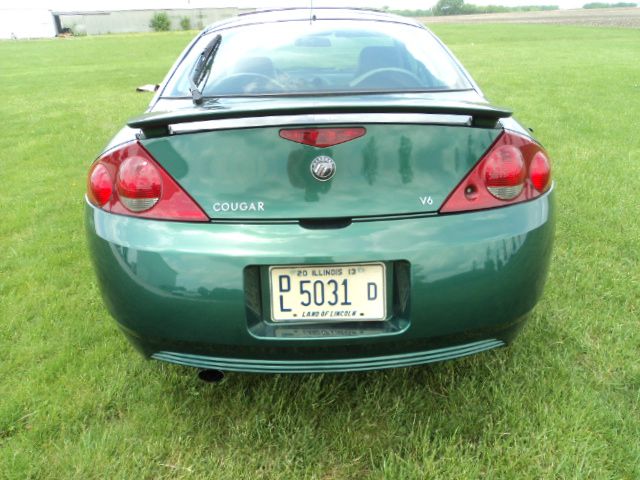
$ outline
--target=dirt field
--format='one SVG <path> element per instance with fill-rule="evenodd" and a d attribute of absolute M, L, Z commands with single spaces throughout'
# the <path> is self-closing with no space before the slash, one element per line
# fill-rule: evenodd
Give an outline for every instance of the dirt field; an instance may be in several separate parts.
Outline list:
<path fill-rule="evenodd" d="M 534 23 L 567 24 L 590 26 L 615 27 L 640 28 L 640 8 L 614 8 L 612 9 L 582 9 L 529 12 L 487 14 L 432 17 L 421 17 L 422 21 L 427 24 L 440 23 Z"/>

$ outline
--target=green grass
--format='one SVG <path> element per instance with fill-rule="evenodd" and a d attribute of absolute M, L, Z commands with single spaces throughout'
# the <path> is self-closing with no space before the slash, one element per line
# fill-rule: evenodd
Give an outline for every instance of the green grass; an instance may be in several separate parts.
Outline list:
<path fill-rule="evenodd" d="M 0 43 L 0 478 L 283 478 L 513 478 L 640 479 L 640 262 L 640 122 L 640 68 L 637 63 L 640 31 L 570 27 L 494 25 L 439 25 L 435 29 L 467 66 L 493 102 L 512 107 L 548 148 L 554 162 L 559 212 L 555 253 L 546 293 L 519 339 L 509 348 L 461 360 L 417 368 L 354 374 L 286 376 L 230 375 L 220 386 L 198 383 L 192 370 L 143 360 L 124 340 L 102 305 L 88 258 L 81 221 L 86 168 L 121 123 L 144 108 L 150 97 L 132 92 L 137 85 L 159 81 L 192 33 L 180 33 Z"/>

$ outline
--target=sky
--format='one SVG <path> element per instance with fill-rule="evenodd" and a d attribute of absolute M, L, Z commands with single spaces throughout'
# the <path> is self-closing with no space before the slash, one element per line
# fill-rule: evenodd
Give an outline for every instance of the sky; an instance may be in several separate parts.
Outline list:
<path fill-rule="evenodd" d="M 209 8 L 234 6 L 242 8 L 308 6 L 310 0 L 90 0 L 22 0 L 17 3 L 3 1 L 0 5 L 0 9 L 13 9 L 40 8 L 57 11 L 84 11 L 175 8 Z M 327 0 L 313 0 L 315 6 L 343 6 L 377 8 L 387 6 L 392 9 L 424 9 L 434 6 L 437 0 L 349 0 L 345 1 Z M 593 0 L 466 0 L 466 2 L 478 5 L 503 5 L 507 6 L 552 4 L 564 9 L 569 8 L 580 8 L 583 4 Z M 613 2 L 617 0 L 604 0 Z"/>

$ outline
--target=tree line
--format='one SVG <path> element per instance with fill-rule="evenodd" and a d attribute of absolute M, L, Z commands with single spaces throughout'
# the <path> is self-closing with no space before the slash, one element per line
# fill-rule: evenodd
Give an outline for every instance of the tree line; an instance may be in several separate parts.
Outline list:
<path fill-rule="evenodd" d="M 389 7 L 383 7 L 383 9 L 400 15 L 416 17 L 425 16 L 461 15 L 470 14 L 499 13 L 533 11 L 556 10 L 560 7 L 556 5 L 536 5 L 509 7 L 498 5 L 492 5 L 482 6 L 464 3 L 464 0 L 439 0 L 433 8 L 413 10 L 389 10 Z"/>
<path fill-rule="evenodd" d="M 388 6 L 382 9 L 388 11 L 401 15 L 415 17 L 474 14 L 497 13 L 543 11 L 557 10 L 560 7 L 556 5 L 534 5 L 507 7 L 508 6 L 494 5 L 482 6 L 464 3 L 464 0 L 439 0 L 433 8 L 412 10 L 390 10 Z M 592 2 L 584 5 L 583 8 L 589 9 L 596 8 L 607 8 L 636 7 L 637 3 L 622 2 L 614 3 Z"/>

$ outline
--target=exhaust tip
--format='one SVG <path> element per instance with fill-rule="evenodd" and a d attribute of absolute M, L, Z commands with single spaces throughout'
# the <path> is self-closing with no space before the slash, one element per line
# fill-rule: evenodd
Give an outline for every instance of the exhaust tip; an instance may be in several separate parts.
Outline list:
<path fill-rule="evenodd" d="M 200 370 L 198 374 L 198 378 L 202 381 L 208 383 L 217 383 L 221 382 L 224 378 L 224 372 L 214 369 L 203 369 L 205 370 Z"/>

